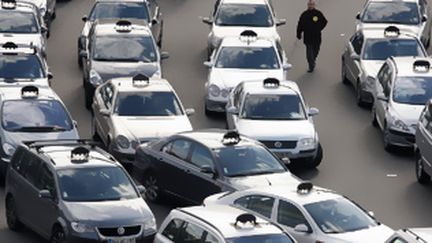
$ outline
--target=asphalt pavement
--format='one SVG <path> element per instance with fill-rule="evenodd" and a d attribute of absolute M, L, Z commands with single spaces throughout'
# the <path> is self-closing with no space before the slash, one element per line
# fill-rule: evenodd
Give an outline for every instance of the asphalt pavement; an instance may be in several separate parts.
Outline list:
<path fill-rule="evenodd" d="M 378 220 L 394 228 L 432 226 L 432 186 L 422 186 L 416 182 L 413 155 L 409 151 L 386 152 L 383 148 L 382 133 L 371 125 L 371 112 L 367 109 L 358 107 L 355 103 L 355 97 L 353 87 L 342 85 L 340 71 L 340 58 L 345 42 L 353 34 L 355 17 L 365 1 L 353 0 L 332 0 L 318 1 L 317 8 L 323 12 L 329 22 L 323 34 L 323 41 L 315 72 L 307 73 L 304 44 L 295 38 L 295 30 L 298 18 L 306 6 L 306 1 L 292 0 L 273 0 L 278 17 L 287 19 L 287 24 L 279 28 L 283 46 L 293 67 L 288 78 L 297 82 L 309 105 L 320 109 L 320 114 L 314 119 L 324 151 L 323 163 L 315 170 L 293 172 L 302 178 L 310 180 L 315 184 L 333 189 L 349 197 L 367 209 L 374 212 Z M 223 116 L 209 118 L 204 115 L 204 86 L 207 76 L 207 70 L 202 64 L 206 56 L 206 43 L 209 27 L 201 22 L 199 16 L 208 16 L 213 8 L 214 0 L 159 0 L 164 19 L 163 50 L 170 52 L 170 58 L 163 63 L 163 75 L 172 83 L 186 108 L 195 108 L 196 114 L 190 118 L 195 129 L 216 127 L 223 128 L 225 124 Z M 77 39 L 83 26 L 82 15 L 87 14 L 93 2 L 92 0 L 71 0 L 57 3 L 57 18 L 52 25 L 51 36 L 48 42 L 48 62 L 54 75 L 53 86 L 67 106 L 73 117 L 78 123 L 80 135 L 85 138 L 90 138 L 90 112 L 85 109 L 82 82 L 82 75 L 77 63 Z M 4 190 L 0 187 L 0 243 L 44 242 L 39 236 L 26 230 L 18 233 L 7 230 L 4 212 Z M 177 205 L 151 205 L 160 224 L 171 208 Z"/>

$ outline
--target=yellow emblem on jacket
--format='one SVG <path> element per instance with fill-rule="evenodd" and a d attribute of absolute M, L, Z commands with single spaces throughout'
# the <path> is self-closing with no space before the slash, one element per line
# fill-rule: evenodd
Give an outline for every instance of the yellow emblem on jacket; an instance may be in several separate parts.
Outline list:
<path fill-rule="evenodd" d="M 315 22 L 317 22 L 319 18 L 317 16 L 313 16 L 312 20 Z"/>

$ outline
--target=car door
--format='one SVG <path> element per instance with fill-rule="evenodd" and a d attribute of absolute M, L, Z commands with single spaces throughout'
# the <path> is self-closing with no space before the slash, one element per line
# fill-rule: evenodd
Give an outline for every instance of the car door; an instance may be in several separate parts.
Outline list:
<path fill-rule="evenodd" d="M 345 59 L 345 65 L 347 78 L 355 85 L 360 72 L 360 60 L 356 60 L 352 58 L 355 55 L 360 57 L 361 55 L 361 51 L 363 44 L 363 36 L 361 32 L 356 32 L 353 36 L 348 43 L 346 47 L 344 61 Z"/>
<path fill-rule="evenodd" d="M 58 197 L 55 180 L 54 173 L 50 170 L 46 164 L 42 163 L 36 183 L 36 188 L 38 191 L 43 190 L 48 190 L 54 198 L 50 199 L 38 198 L 32 206 L 35 216 L 39 220 L 38 224 L 41 228 L 41 232 L 47 237 L 49 237 L 51 233 L 52 227 L 55 223 L 59 214 L 58 211 Z"/>
<path fill-rule="evenodd" d="M 431 10 L 426 0 L 419 0 L 420 14 L 421 19 L 423 20 L 424 15 L 426 17 L 426 21 L 421 23 L 424 25 L 423 31 L 421 34 L 421 40 L 423 40 L 423 45 L 424 43 L 425 47 L 429 47 L 427 45 L 430 39 L 431 31 L 431 25 L 432 21 L 431 17 Z"/>
<path fill-rule="evenodd" d="M 111 127 L 111 116 L 106 115 L 101 113 L 101 109 L 107 111 L 111 114 L 113 104 L 114 94 L 115 90 L 112 84 L 108 82 L 99 88 L 95 96 L 94 101 L 93 108 L 94 112 L 95 126 L 103 142 L 107 146 L 110 141 L 108 141 Z"/>
<path fill-rule="evenodd" d="M 275 210 L 275 199 L 276 198 L 268 196 L 255 194 L 257 195 L 248 195 L 240 198 L 234 201 L 234 205 L 237 205 L 245 209 L 249 210 L 262 216 L 271 221 L 273 213 Z"/>
<path fill-rule="evenodd" d="M 185 163 L 186 171 L 186 176 L 182 177 L 185 182 L 186 186 L 183 188 L 181 193 L 186 197 L 192 200 L 197 204 L 201 204 L 206 197 L 213 194 L 221 192 L 221 186 L 218 179 L 218 174 L 205 173 L 201 171 L 202 168 L 207 167 L 211 168 L 216 173 L 216 168 L 213 156 L 209 149 L 201 144 L 194 142 L 192 144 L 192 150 L 189 158 L 188 159 L 189 163 Z M 196 185 L 201 185 L 197 188 Z"/>
<path fill-rule="evenodd" d="M 379 80 L 382 91 L 378 94 L 383 96 L 388 99 L 389 99 L 391 90 L 392 81 L 393 77 L 391 68 L 388 64 L 384 64 L 387 65 L 383 67 L 381 79 Z M 377 120 L 381 128 L 384 128 L 385 121 L 386 117 L 387 109 L 389 102 L 378 99 L 377 99 L 373 102 L 375 102 L 375 108 Z"/>
<path fill-rule="evenodd" d="M 315 243 L 317 240 L 317 234 L 313 230 L 310 224 L 300 209 L 293 203 L 286 200 L 279 199 L 278 202 L 277 209 L 274 220 L 280 225 L 295 238 L 298 242 L 307 243 Z M 310 232 L 298 232 L 293 229 L 299 224 L 303 224 L 307 226 L 310 230 Z"/>

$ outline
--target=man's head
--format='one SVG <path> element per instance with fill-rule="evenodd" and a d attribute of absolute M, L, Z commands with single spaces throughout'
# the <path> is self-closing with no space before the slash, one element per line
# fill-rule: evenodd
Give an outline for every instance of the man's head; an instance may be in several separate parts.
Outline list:
<path fill-rule="evenodd" d="M 308 0 L 308 1 L 307 5 L 309 10 L 315 9 L 316 1 L 314 0 Z"/>

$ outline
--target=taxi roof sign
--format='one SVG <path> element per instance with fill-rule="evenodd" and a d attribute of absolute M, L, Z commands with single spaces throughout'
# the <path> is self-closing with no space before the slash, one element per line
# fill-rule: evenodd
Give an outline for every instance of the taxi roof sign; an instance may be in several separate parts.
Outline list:
<path fill-rule="evenodd" d="M 87 148 L 80 146 L 75 148 L 71 151 L 71 162 L 74 163 L 83 163 L 88 162 L 89 158 L 90 151 Z"/>
<path fill-rule="evenodd" d="M 418 60 L 413 63 L 413 71 L 416 72 L 421 73 L 425 73 L 429 72 L 431 65 L 429 61 L 425 60 Z"/>
<path fill-rule="evenodd" d="M 246 42 L 248 44 L 257 40 L 258 36 L 258 35 L 255 31 L 251 30 L 244 30 L 244 31 L 240 33 L 240 40 Z"/>
<path fill-rule="evenodd" d="M 387 37 L 396 37 L 400 35 L 400 29 L 398 27 L 394 26 L 388 26 L 388 27 L 384 29 L 384 36 Z"/>
<path fill-rule="evenodd" d="M 240 134 L 236 131 L 227 131 L 229 132 L 225 133 L 222 139 L 222 143 L 225 145 L 233 145 L 237 144 L 241 141 Z"/>
<path fill-rule="evenodd" d="M 126 20 L 120 20 L 116 22 L 116 26 L 115 29 L 117 32 L 121 32 L 125 33 L 133 31 L 132 30 L 132 23 L 130 21 Z"/>
<path fill-rule="evenodd" d="M 278 79 L 274 78 L 265 78 L 263 82 L 263 86 L 267 88 L 276 88 L 280 86 L 280 81 Z"/>
<path fill-rule="evenodd" d="M 235 224 L 234 222 L 234 227 L 240 227 L 239 222 L 243 224 L 243 225 L 249 223 L 254 227 L 258 225 L 257 220 L 257 219 L 254 215 L 247 213 L 246 213 L 239 215 L 236 219 Z"/>
<path fill-rule="evenodd" d="M 149 77 L 143 74 L 139 73 L 132 78 L 132 82 L 133 86 L 148 86 L 150 81 Z"/>
<path fill-rule="evenodd" d="M 4 9 L 15 9 L 17 4 L 16 0 L 2 0 L 1 3 L 1 7 Z"/>
<path fill-rule="evenodd" d="M 28 86 L 24 86 L 21 90 L 21 97 L 24 98 L 34 98 L 38 97 L 39 93 L 39 89 L 35 86 L 30 85 Z"/>
<path fill-rule="evenodd" d="M 297 193 L 300 194 L 306 194 L 310 193 L 311 189 L 312 191 L 313 185 L 311 182 L 307 181 L 305 182 L 300 183 L 297 187 Z"/>

